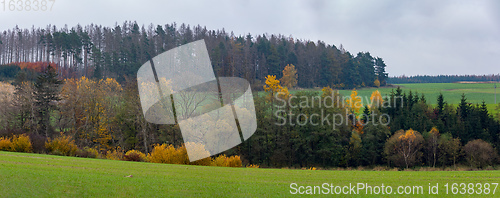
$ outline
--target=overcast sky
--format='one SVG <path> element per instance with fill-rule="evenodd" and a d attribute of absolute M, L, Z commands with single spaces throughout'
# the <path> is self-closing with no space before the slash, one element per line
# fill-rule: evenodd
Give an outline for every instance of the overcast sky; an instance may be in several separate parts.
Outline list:
<path fill-rule="evenodd" d="M 415 1 L 391 0 L 366 1 L 350 0 L 309 0 L 305 1 L 291 0 L 276 0 L 174 1 L 157 0 L 153 1 L 104 0 L 56 0 L 51 11 L 40 12 L 8 11 L 8 0 L 6 10 L 0 7 L 0 28 L 2 32 L 17 25 L 21 28 L 42 27 L 52 24 L 61 27 L 66 24 L 70 27 L 80 24 L 84 26 L 92 23 L 113 27 L 115 23 L 122 24 L 125 20 L 136 21 L 140 24 L 169 24 L 173 22 L 205 26 L 209 29 L 218 29 L 225 28 L 228 32 L 233 31 L 236 35 L 255 34 L 281 34 L 314 41 L 321 40 L 337 46 L 343 45 L 345 49 L 354 54 L 360 51 L 369 51 L 372 55 L 381 57 L 385 60 L 390 76 L 409 75 L 472 74 L 500 74 L 500 0 L 470 0 L 466 1 L 424 0 Z"/>

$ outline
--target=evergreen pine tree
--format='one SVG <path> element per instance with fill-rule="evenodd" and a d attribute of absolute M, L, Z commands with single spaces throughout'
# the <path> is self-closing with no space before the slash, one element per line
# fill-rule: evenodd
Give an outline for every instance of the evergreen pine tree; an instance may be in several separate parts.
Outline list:
<path fill-rule="evenodd" d="M 51 111 L 56 109 L 56 102 L 61 100 L 59 96 L 60 90 L 59 86 L 62 84 L 62 81 L 57 78 L 58 76 L 56 72 L 55 68 L 49 65 L 37 78 L 35 84 L 34 93 L 33 93 L 35 100 L 35 105 L 38 111 L 37 117 L 38 121 L 37 131 L 43 134 L 47 137 L 51 136 L 52 129 L 50 125 L 50 115 Z"/>

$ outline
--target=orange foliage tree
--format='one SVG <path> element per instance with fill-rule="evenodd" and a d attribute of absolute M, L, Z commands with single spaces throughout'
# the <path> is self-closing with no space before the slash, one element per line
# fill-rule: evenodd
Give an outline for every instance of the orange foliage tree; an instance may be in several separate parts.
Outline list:
<path fill-rule="evenodd" d="M 298 78 L 297 72 L 294 65 L 292 64 L 288 64 L 284 69 L 282 78 L 280 79 L 284 87 L 291 88 L 293 88 L 297 83 L 297 76 Z"/>
<path fill-rule="evenodd" d="M 44 62 L 38 61 L 40 62 L 15 62 L 8 65 L 15 65 L 20 67 L 20 69 L 24 69 L 38 72 L 42 72 L 49 64 L 56 69 L 56 72 L 59 69 L 58 65 L 52 62 Z"/>

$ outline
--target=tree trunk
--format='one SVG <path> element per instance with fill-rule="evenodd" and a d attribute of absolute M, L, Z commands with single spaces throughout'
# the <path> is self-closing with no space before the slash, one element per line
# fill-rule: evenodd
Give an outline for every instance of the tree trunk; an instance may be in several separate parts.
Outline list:
<path fill-rule="evenodd" d="M 142 129 L 143 137 L 143 141 L 144 145 L 145 153 L 149 153 L 148 149 L 147 138 L 147 133 L 146 135 L 147 131 L 146 129 L 147 123 L 146 126 L 145 125 Z"/>

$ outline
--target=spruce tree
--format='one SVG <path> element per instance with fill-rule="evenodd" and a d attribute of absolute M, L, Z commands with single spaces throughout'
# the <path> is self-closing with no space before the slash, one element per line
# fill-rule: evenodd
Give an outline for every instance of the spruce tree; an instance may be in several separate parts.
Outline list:
<path fill-rule="evenodd" d="M 444 97 L 442 93 L 440 93 L 437 100 L 437 108 L 438 116 L 441 116 L 443 112 L 444 108 L 444 107 L 446 103 L 444 100 Z"/>
<path fill-rule="evenodd" d="M 59 96 L 60 90 L 60 86 L 62 83 L 62 81 L 58 79 L 58 75 L 56 72 L 55 68 L 49 65 L 36 79 L 34 92 L 35 104 L 38 111 L 37 116 L 38 124 L 37 128 L 37 132 L 43 134 L 47 137 L 51 136 L 53 130 L 50 124 L 50 113 L 57 108 L 56 103 L 61 100 Z"/>

